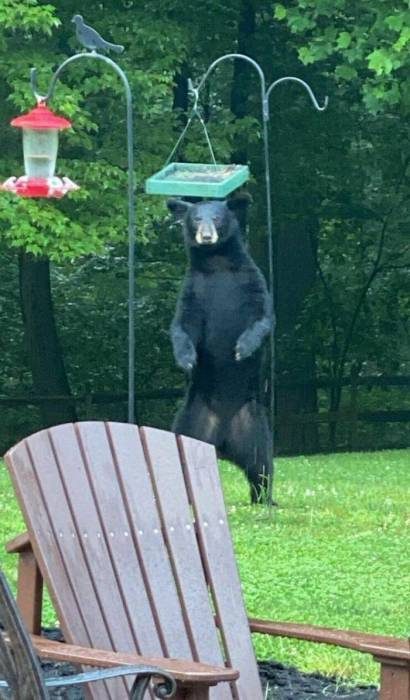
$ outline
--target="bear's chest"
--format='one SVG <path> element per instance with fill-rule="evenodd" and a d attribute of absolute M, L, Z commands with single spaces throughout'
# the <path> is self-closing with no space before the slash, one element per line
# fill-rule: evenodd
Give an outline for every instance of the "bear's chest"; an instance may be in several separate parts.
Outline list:
<path fill-rule="evenodd" d="M 195 293 L 196 301 L 201 311 L 202 324 L 201 337 L 201 344 L 211 356 L 222 358 L 232 358 L 234 346 L 239 336 L 250 323 L 251 313 L 251 306 L 249 296 L 249 275 L 244 271 L 222 271 L 207 275 L 199 275 L 195 281 Z"/>
<path fill-rule="evenodd" d="M 206 316 L 215 314 L 219 317 L 229 315 L 238 310 L 241 304 L 246 298 L 247 276 L 245 272 L 237 271 L 220 271 L 208 275 L 202 274 L 198 275 L 195 281 L 195 296 L 202 310 Z"/>

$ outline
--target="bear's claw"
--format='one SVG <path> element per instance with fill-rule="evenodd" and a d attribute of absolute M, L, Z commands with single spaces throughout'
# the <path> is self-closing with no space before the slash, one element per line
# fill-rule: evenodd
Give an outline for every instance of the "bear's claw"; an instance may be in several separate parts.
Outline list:
<path fill-rule="evenodd" d="M 179 367 L 185 371 L 191 371 L 196 363 L 197 357 L 196 351 L 193 346 L 190 348 L 185 348 L 183 352 L 179 353 L 177 357 L 176 356 L 176 361 Z"/>
<path fill-rule="evenodd" d="M 252 355 L 256 348 L 250 342 L 246 342 L 246 339 L 240 338 L 237 343 L 235 349 L 235 357 L 236 361 L 240 361 L 249 357 Z"/>

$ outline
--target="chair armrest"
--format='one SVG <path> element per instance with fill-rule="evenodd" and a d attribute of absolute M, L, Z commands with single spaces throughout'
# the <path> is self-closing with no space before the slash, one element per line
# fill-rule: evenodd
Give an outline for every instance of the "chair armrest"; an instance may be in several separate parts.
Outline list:
<path fill-rule="evenodd" d="M 29 537 L 28 532 L 25 532 L 18 535 L 9 541 L 5 544 L 5 548 L 8 553 L 20 553 L 24 551 L 30 550 L 32 549 L 31 544 Z"/>
<path fill-rule="evenodd" d="M 347 630 L 342 630 L 299 623 L 281 622 L 268 621 L 254 618 L 248 618 L 251 633 L 258 633 L 290 638 L 344 647 L 365 653 L 410 661 L 410 645 L 406 639 Z"/>
<path fill-rule="evenodd" d="M 37 653 L 41 657 L 58 661 L 66 661 L 71 663 L 92 666 L 106 667 L 136 665 L 146 665 L 158 667 L 170 674 L 180 683 L 191 685 L 195 684 L 214 685 L 223 681 L 233 681 L 239 677 L 239 672 L 234 669 L 223 667 L 218 667 L 188 660 L 146 657 L 136 654 L 93 649 L 54 641 L 33 634 L 31 637 Z"/>
<path fill-rule="evenodd" d="M 40 634 L 41 628 L 42 606 L 43 579 L 34 554 L 28 532 L 24 532 L 14 538 L 6 543 L 5 548 L 8 553 L 18 555 L 18 568 L 17 601 L 23 620 L 29 632 L 36 634 Z"/>

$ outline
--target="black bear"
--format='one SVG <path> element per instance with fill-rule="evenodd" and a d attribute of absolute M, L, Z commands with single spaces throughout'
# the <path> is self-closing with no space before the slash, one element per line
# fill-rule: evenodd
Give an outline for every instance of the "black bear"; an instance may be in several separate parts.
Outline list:
<path fill-rule="evenodd" d="M 273 468 L 272 438 L 264 406 L 258 401 L 262 342 L 269 333 L 273 322 L 271 302 L 263 275 L 247 252 L 237 217 L 242 217 L 248 202 L 247 197 L 235 197 L 228 200 L 205 201 L 194 204 L 173 198 L 166 203 L 175 219 L 182 223 L 189 264 L 171 327 L 171 336 L 176 363 L 191 376 L 183 406 L 176 416 L 173 426 L 174 432 L 203 440 L 216 446 L 219 455 L 231 460 L 244 470 L 250 484 L 252 502 L 258 502 L 271 492 L 270 474 Z"/>

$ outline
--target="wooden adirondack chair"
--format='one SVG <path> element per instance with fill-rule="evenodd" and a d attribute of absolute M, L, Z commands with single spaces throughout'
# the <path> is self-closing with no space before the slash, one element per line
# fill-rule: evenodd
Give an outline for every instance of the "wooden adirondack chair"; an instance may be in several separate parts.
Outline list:
<path fill-rule="evenodd" d="M 130 692 L 131 700 L 142 700 L 151 678 L 160 679 L 166 684 L 161 686 L 162 697 L 171 697 L 175 691 L 175 683 L 169 675 L 162 672 L 159 668 L 136 666 L 120 667 L 88 672 L 62 677 L 55 677 L 44 679 L 39 662 L 34 650 L 29 636 L 25 628 L 3 572 L 0 573 L 0 699 L 4 697 L 12 700 L 48 700 L 48 689 L 75 685 L 132 675 L 136 677 Z"/>
<path fill-rule="evenodd" d="M 410 651 L 406 640 L 292 624 L 250 620 L 246 617 L 213 446 L 156 429 L 117 423 L 87 422 L 58 426 L 30 436 L 8 452 L 6 459 L 29 532 L 8 545 L 9 551 L 21 553 L 18 602 L 32 631 L 38 633 L 42 578 L 44 578 L 56 608 L 67 646 L 34 637 L 38 653 L 56 659 L 66 659 L 88 665 L 104 658 L 106 664 L 147 662 L 160 666 L 174 675 L 178 684 L 177 698 L 204 700 L 262 700 L 263 696 L 249 631 L 336 644 L 372 654 L 382 665 L 381 700 L 410 700 Z M 93 698 L 122 698 L 123 686 L 111 682 L 108 688 L 89 687 Z"/>

